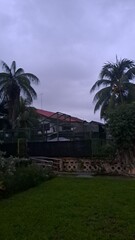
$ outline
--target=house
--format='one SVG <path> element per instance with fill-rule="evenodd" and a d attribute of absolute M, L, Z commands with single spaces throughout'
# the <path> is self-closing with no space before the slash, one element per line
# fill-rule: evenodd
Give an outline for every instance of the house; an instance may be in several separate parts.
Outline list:
<path fill-rule="evenodd" d="M 83 120 L 76 117 L 71 116 L 67 114 L 59 112 L 53 112 L 40 109 L 36 110 L 40 117 L 40 126 L 39 134 L 44 134 L 46 141 L 60 141 L 81 140 L 86 140 L 92 138 L 105 138 L 105 125 L 102 123 L 97 122 L 93 121 L 89 122 Z"/>
<path fill-rule="evenodd" d="M 38 109 L 36 110 L 40 117 L 41 127 L 40 132 L 41 132 L 46 135 L 45 136 L 47 141 L 52 141 L 54 138 L 54 141 L 59 140 L 68 141 L 72 139 L 76 139 L 80 138 L 79 134 L 83 132 L 84 121 L 83 120 L 69 115 L 64 113 L 58 112 L 54 112 Z"/>
<path fill-rule="evenodd" d="M 36 109 L 36 111 L 39 116 L 39 125 L 34 128 L 11 130 L 9 125 L 8 127 L 7 125 L 8 123 L 3 114 L 0 115 L 0 139 L 8 142 L 17 140 L 18 136 L 23 136 L 21 135 L 25 133 L 26 138 L 27 136 L 28 141 L 45 141 L 49 142 L 64 141 L 85 140 L 94 139 L 105 139 L 106 137 L 106 129 L 104 124 L 99 122 L 94 121 L 88 122 L 81 119 L 64 113 L 58 112 L 54 112 L 40 109 Z"/>

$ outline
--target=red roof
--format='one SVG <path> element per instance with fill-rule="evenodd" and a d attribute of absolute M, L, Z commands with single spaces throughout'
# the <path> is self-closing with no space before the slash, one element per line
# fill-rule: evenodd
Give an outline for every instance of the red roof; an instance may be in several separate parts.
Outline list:
<path fill-rule="evenodd" d="M 76 117 L 72 117 L 71 115 L 71 122 L 83 122 L 85 121 Z"/>
<path fill-rule="evenodd" d="M 36 109 L 37 113 L 43 116 L 44 117 L 50 118 L 54 118 L 57 119 L 57 118 L 66 122 L 70 122 L 68 121 L 75 122 L 82 122 L 84 121 L 78 118 L 74 117 L 73 117 L 69 115 L 63 113 L 55 112 L 45 111 L 47 110 Z"/>
<path fill-rule="evenodd" d="M 37 113 L 45 117 L 51 117 L 51 115 L 56 114 L 54 112 L 46 111 L 47 110 L 36 109 Z"/>

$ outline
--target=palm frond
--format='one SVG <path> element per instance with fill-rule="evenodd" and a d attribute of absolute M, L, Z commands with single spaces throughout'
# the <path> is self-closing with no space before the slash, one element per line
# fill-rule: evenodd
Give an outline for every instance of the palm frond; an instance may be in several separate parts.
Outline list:
<path fill-rule="evenodd" d="M 118 64 L 117 64 L 119 68 L 121 68 L 124 72 L 124 70 L 129 69 L 135 67 L 135 62 L 132 60 L 130 60 L 125 58 L 121 60 L 120 60 Z"/>
<path fill-rule="evenodd" d="M 100 98 L 104 98 L 104 99 L 109 95 L 110 97 L 111 93 L 111 89 L 112 91 L 111 87 L 108 87 L 104 88 L 97 92 L 94 97 L 93 102 L 95 102 L 99 100 Z"/>
<path fill-rule="evenodd" d="M 35 91 L 31 86 L 30 84 L 25 84 L 27 83 L 24 84 L 22 83 L 20 84 L 21 88 L 21 92 L 22 92 L 24 96 L 26 96 L 27 99 L 31 104 L 34 98 L 35 100 L 37 97 L 37 95 Z"/>
<path fill-rule="evenodd" d="M 24 77 L 28 79 L 29 79 L 30 82 L 37 84 L 39 83 L 39 79 L 33 74 L 29 73 L 24 73 L 20 75 L 20 77 Z"/>
<path fill-rule="evenodd" d="M 1 61 L 1 65 L 3 70 L 7 73 L 10 74 L 10 69 L 8 65 L 3 61 Z"/>
<path fill-rule="evenodd" d="M 20 102 L 19 100 L 21 108 L 28 108 L 30 106 L 31 102 L 28 102 L 30 101 L 26 98 L 23 98 L 21 95 L 20 100 Z"/>
<path fill-rule="evenodd" d="M 18 75 L 16 78 L 17 83 L 20 87 L 23 83 L 23 85 L 30 85 L 31 84 L 29 79 L 24 76 L 24 74 L 20 74 L 22 75 Z"/>
<path fill-rule="evenodd" d="M 100 76 L 100 79 L 106 78 L 110 80 L 112 79 L 112 73 L 113 67 L 114 67 L 112 63 L 108 62 L 109 63 L 105 63 L 104 66 L 103 66 L 99 76 Z"/>
<path fill-rule="evenodd" d="M 125 97 L 127 102 L 130 103 L 134 101 L 135 101 L 135 84 L 133 83 L 129 83 L 131 82 L 125 84 L 125 88 L 127 91 L 127 93 Z"/>
<path fill-rule="evenodd" d="M 102 80 L 98 80 L 92 87 L 90 91 L 91 92 L 95 91 L 94 90 L 102 85 L 105 86 L 111 85 L 111 81 L 107 79 L 100 79 Z"/>
<path fill-rule="evenodd" d="M 100 113 L 100 117 L 101 119 L 105 119 L 106 117 L 106 115 L 108 107 L 108 102 L 106 100 L 102 105 Z"/>
<path fill-rule="evenodd" d="M 18 75 L 24 74 L 24 69 L 22 68 L 21 68 L 17 69 L 17 71 L 15 73 L 15 77 L 20 76 Z"/>
<path fill-rule="evenodd" d="M 1 99 L 6 99 L 7 97 L 7 91 L 5 90 L 7 90 L 5 85 L 3 84 L 4 85 L 0 87 L 0 93 Z"/>
<path fill-rule="evenodd" d="M 5 87 L 5 91 L 8 86 L 9 85 L 7 79 L 4 79 L 0 81 L 0 89 L 3 87 Z"/>
<path fill-rule="evenodd" d="M 37 98 L 37 95 L 35 91 L 32 87 L 30 83 L 30 80 L 29 79 L 24 76 L 26 75 L 20 75 L 17 77 L 18 84 L 20 87 L 20 89 L 23 93 L 25 97 L 26 96 L 29 100 L 30 102 L 34 101 L 32 100 Z"/>
<path fill-rule="evenodd" d="M 16 62 L 14 60 L 11 65 L 11 71 L 12 75 L 14 75 L 16 71 Z"/>
<path fill-rule="evenodd" d="M 21 93 L 22 91 L 23 95 L 23 97 L 24 95 L 31 104 L 33 101 L 33 97 L 32 97 L 30 92 L 29 91 L 25 85 L 24 87 L 23 85 Z"/>
<path fill-rule="evenodd" d="M 0 73 L 0 86 L 3 82 L 4 80 L 5 83 L 9 81 L 9 74 L 5 73 L 1 72 L 3 73 Z"/>
<path fill-rule="evenodd" d="M 105 97 L 101 97 L 96 103 L 95 107 L 94 108 L 94 113 L 101 108 L 102 110 L 102 105 L 104 104 L 108 105 L 109 104 L 109 100 L 110 96 L 106 96 L 106 99 Z"/>

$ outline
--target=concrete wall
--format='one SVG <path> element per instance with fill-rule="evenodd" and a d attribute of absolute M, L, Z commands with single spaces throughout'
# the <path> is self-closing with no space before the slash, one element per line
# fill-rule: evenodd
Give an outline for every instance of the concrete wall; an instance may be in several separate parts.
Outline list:
<path fill-rule="evenodd" d="M 128 167 L 126 168 L 122 165 L 118 163 L 116 163 L 114 164 L 108 161 L 103 161 L 87 159 L 78 159 L 68 158 L 64 158 L 62 159 L 60 165 L 61 163 L 60 171 L 71 172 L 77 172 L 79 171 L 94 174 L 105 174 L 120 175 L 124 175 L 122 174 L 128 175 L 126 174 L 134 175 L 135 173 L 135 169 L 129 169 Z"/>

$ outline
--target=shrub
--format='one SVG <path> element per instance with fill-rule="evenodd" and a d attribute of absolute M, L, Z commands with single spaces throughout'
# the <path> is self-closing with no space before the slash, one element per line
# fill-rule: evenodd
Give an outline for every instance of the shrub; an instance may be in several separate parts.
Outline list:
<path fill-rule="evenodd" d="M 135 103 L 131 103 L 133 104 L 125 104 L 121 105 L 115 109 L 109 112 L 108 113 L 108 124 L 109 130 L 112 136 L 117 147 L 117 149 L 124 150 L 128 150 L 133 148 L 134 147 L 135 139 Z"/>
<path fill-rule="evenodd" d="M 113 144 L 109 144 L 103 145 L 100 149 L 100 156 L 104 157 L 102 158 L 113 159 L 114 158 L 115 152 L 116 150 L 114 144 L 112 143 Z"/>
<path fill-rule="evenodd" d="M 16 162 L 15 164 L 16 158 L 15 160 L 12 156 L 8 158 L 6 158 L 3 156 L 3 152 L 2 155 L 0 152 L 0 175 L 13 175 L 16 169 L 15 166 Z"/>
<path fill-rule="evenodd" d="M 15 162 L 15 166 L 18 167 L 26 167 L 32 164 L 32 160 L 28 158 L 16 158 Z"/>
<path fill-rule="evenodd" d="M 19 192 L 24 191 L 39 184 L 43 181 L 50 179 L 52 176 L 52 174 L 39 167 L 30 165 L 32 166 L 17 168 L 14 174 L 15 175 L 7 175 L 1 180 L 4 186 L 5 191 L 2 191 L 1 195 L 6 197 L 15 193 Z"/>

